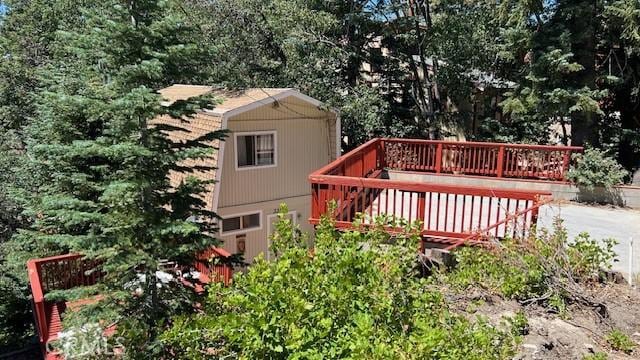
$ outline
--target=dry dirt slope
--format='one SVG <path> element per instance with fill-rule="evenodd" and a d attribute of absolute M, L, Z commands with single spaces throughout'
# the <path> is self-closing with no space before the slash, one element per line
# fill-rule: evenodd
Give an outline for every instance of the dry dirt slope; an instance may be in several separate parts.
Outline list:
<path fill-rule="evenodd" d="M 519 311 L 524 311 L 528 320 L 528 334 L 525 335 L 516 359 L 528 360 L 541 359 L 582 359 L 587 355 L 599 352 L 607 353 L 607 359 L 640 359 L 640 292 L 626 285 L 609 283 L 605 285 L 598 285 L 590 290 L 592 296 L 607 307 L 608 316 L 604 318 L 598 315 L 594 310 L 576 306 L 569 306 L 567 316 L 560 316 L 536 305 L 523 306 L 516 301 L 506 301 L 499 297 L 478 290 L 462 295 L 452 295 L 451 303 L 455 303 L 457 310 L 473 318 L 477 316 L 486 316 L 495 326 L 503 326 L 505 317 L 511 317 Z M 631 354 L 615 351 L 608 345 L 605 338 L 613 329 L 618 329 L 629 335 L 638 344 Z"/>

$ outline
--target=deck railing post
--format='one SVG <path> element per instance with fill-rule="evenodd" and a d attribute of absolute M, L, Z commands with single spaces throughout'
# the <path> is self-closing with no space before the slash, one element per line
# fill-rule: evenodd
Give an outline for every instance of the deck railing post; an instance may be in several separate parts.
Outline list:
<path fill-rule="evenodd" d="M 384 169 L 386 166 L 386 162 L 385 164 L 386 158 L 385 141 L 382 139 L 380 139 L 376 148 L 377 149 L 378 157 L 378 165 L 380 169 Z"/>
<path fill-rule="evenodd" d="M 319 207 L 320 207 L 319 200 L 319 184 L 312 184 L 312 218 L 317 219 L 319 219 L 320 216 L 320 212 Z"/>
<path fill-rule="evenodd" d="M 426 208 L 426 192 L 420 192 L 418 195 L 417 214 L 417 218 L 422 224 L 423 231 L 424 229 L 425 218 L 426 212 L 425 214 Z M 420 253 L 424 255 L 424 241 L 420 240 Z"/>
<path fill-rule="evenodd" d="M 436 153 L 436 162 L 435 167 L 436 173 L 441 173 L 442 167 L 443 143 L 439 143 L 437 144 Z"/>
<path fill-rule="evenodd" d="M 46 319 L 46 314 L 44 304 L 44 295 L 41 280 L 42 279 L 40 266 L 33 260 L 29 260 L 27 263 L 28 275 L 32 292 L 33 298 L 34 313 L 36 321 L 36 325 L 40 341 L 41 344 L 45 344 L 48 339 L 48 329 Z"/>
<path fill-rule="evenodd" d="M 542 203 L 542 198 L 541 200 L 540 196 L 535 196 L 535 200 L 533 202 L 534 207 L 531 212 L 531 223 L 529 227 L 537 224 L 538 218 L 539 208 Z"/>
<path fill-rule="evenodd" d="M 498 179 L 503 177 L 504 165 L 505 145 L 501 145 L 498 152 L 497 159 L 497 165 L 496 163 L 497 171 L 497 175 Z"/>
<path fill-rule="evenodd" d="M 571 151 L 569 150 L 565 150 L 563 156 L 563 160 L 562 171 L 561 175 L 562 179 L 567 180 L 566 174 L 567 174 L 569 167 L 571 158 L 570 153 L 571 155 Z"/>

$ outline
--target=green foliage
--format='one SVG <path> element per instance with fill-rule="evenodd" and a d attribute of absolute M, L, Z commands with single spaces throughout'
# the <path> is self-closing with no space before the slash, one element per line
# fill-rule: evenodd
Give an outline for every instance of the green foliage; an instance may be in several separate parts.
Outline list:
<path fill-rule="evenodd" d="M 589 233 L 583 232 L 578 235 L 571 244 L 568 245 L 567 250 L 569 266 L 574 274 L 579 278 L 585 279 L 603 277 L 602 270 L 610 268 L 612 262 L 617 256 L 613 248 L 618 242 L 614 239 L 609 238 L 598 241 L 590 237 Z"/>
<path fill-rule="evenodd" d="M 24 306 L 29 304 L 28 291 L 24 282 L 11 273 L 5 273 L 0 275 L 0 315 L 0 349 L 0 353 L 5 352 L 9 352 L 15 346 L 25 344 L 33 332 L 32 319 L 32 315 L 29 306 Z M 3 265 L 0 269 L 7 269 Z"/>
<path fill-rule="evenodd" d="M 528 335 L 529 331 L 529 324 L 525 314 L 523 311 L 518 311 L 513 317 L 509 317 L 507 320 L 510 326 L 512 333 L 515 337 L 521 336 Z"/>
<path fill-rule="evenodd" d="M 198 251 L 217 244 L 210 221 L 196 222 L 189 219 L 209 219 L 213 216 L 199 196 L 208 183 L 190 176 L 175 189 L 170 186 L 168 175 L 170 171 L 185 171 L 179 164 L 185 160 L 208 158 L 214 150 L 207 145 L 211 140 L 224 138 L 224 131 L 208 134 L 186 144 L 173 144 L 165 133 L 166 127 L 151 124 L 157 116 L 188 117 L 201 108 L 212 107 L 213 99 L 203 98 L 178 101 L 168 106 L 161 106 L 162 98 L 155 90 L 174 83 L 201 82 L 211 65 L 209 50 L 200 46 L 198 29 L 188 23 L 177 1 L 145 0 L 126 4 L 118 0 L 75 6 L 73 13 L 78 15 L 73 23 L 62 22 L 47 34 L 50 57 L 34 72 L 40 88 L 32 93 L 35 109 L 29 123 L 22 127 L 27 158 L 24 169 L 31 169 L 32 192 L 25 186 L 19 193 L 19 200 L 33 223 L 26 222 L 23 227 L 4 248 L 12 250 L 8 263 L 19 264 L 22 273 L 26 258 L 76 251 L 101 262 L 100 270 L 106 273 L 98 291 L 105 296 L 97 304 L 67 316 L 68 326 L 102 320 L 108 322 L 119 321 L 119 328 L 139 355 L 151 352 L 157 329 L 168 315 L 191 310 L 191 293 L 176 281 L 158 288 L 155 273 L 162 258 L 188 265 Z M 125 285 L 138 281 L 143 274 L 146 278 L 139 296 L 133 296 Z M 131 328 L 139 330 L 134 338 L 124 331 Z"/>
<path fill-rule="evenodd" d="M 611 346 L 611 348 L 617 351 L 621 351 L 627 353 L 632 353 L 636 345 L 625 333 L 617 329 L 616 329 L 607 334 L 606 339 L 607 343 Z"/>
<path fill-rule="evenodd" d="M 609 189 L 616 185 L 622 184 L 624 179 L 629 174 L 616 160 L 610 157 L 604 152 L 600 150 L 592 148 L 587 148 L 583 154 L 575 154 L 574 159 L 576 163 L 570 170 L 567 177 L 577 185 L 593 191 L 596 187 L 602 187 Z"/>
<path fill-rule="evenodd" d="M 573 242 L 569 242 L 565 231 L 558 219 L 553 232 L 540 231 L 523 239 L 502 241 L 501 246 L 490 249 L 464 248 L 457 250 L 455 254 L 457 265 L 451 273 L 442 275 L 444 281 L 460 289 L 478 286 L 499 294 L 506 298 L 518 300 L 525 303 L 536 301 L 541 302 L 561 313 L 565 312 L 567 303 L 573 301 L 573 289 L 568 284 L 603 280 L 603 270 L 608 269 L 616 255 L 612 249 L 616 242 L 611 239 L 605 239 L 602 244 L 590 238 L 588 234 L 580 234 Z"/>
<path fill-rule="evenodd" d="M 458 263 L 448 280 L 453 284 L 462 288 L 473 286 L 477 284 L 499 293 L 508 298 L 525 299 L 544 293 L 544 273 L 536 258 L 527 254 L 514 258 L 510 256 L 518 250 L 514 243 L 505 243 L 504 249 L 492 251 L 473 248 L 463 248 L 457 251 L 455 256 Z M 503 253 L 503 251 L 509 252 L 509 255 Z M 505 259 L 512 259 L 505 263 Z"/>
<path fill-rule="evenodd" d="M 598 352 L 596 353 L 587 355 L 582 358 L 582 360 L 607 360 L 608 358 L 607 354 L 602 352 Z"/>
<path fill-rule="evenodd" d="M 174 326 L 163 335 L 167 350 L 174 358 L 199 359 L 206 353 L 212 356 L 244 359 L 263 358 L 280 359 L 291 358 L 320 359 L 385 359 L 394 358 L 417 359 L 431 358 L 450 359 L 505 359 L 513 356 L 517 335 L 495 329 L 482 319 L 470 321 L 452 312 L 439 292 L 428 289 L 426 281 L 417 275 L 415 249 L 418 239 L 417 227 L 408 226 L 392 240 L 381 226 L 393 224 L 384 219 L 376 219 L 376 226 L 366 230 L 337 233 L 329 219 L 323 219 L 317 230 L 315 246 L 311 252 L 296 239 L 291 224 L 282 218 L 277 226 L 278 258 L 270 263 L 261 258 L 243 274 L 237 274 L 229 288 L 218 285 L 211 286 L 203 315 L 174 318 Z"/>
<path fill-rule="evenodd" d="M 74 26 L 79 16 L 77 2 L 69 0 L 37 1 L 7 0 L 2 2 L 7 8 L 7 13 L 2 15 L 0 21 L 0 282 L 1 291 L 0 310 L 0 352 L 18 349 L 31 341 L 34 334 L 31 306 L 29 299 L 30 291 L 26 282 L 25 263 L 27 256 L 16 256 L 16 252 L 31 248 L 26 244 L 9 244 L 17 229 L 28 225 L 32 219 L 22 212 L 24 204 L 22 200 L 24 193 L 36 193 L 38 188 L 34 175 L 38 173 L 38 169 L 30 166 L 25 149 L 26 136 L 25 127 L 29 125 L 35 114 L 35 101 L 41 85 L 38 76 L 39 68 L 51 59 L 51 43 L 57 29 L 62 26 Z M 33 250 L 32 256 L 37 256 L 42 253 Z"/>
<path fill-rule="evenodd" d="M 637 168 L 640 151 L 640 127 L 636 118 L 640 100 L 640 4 L 637 0 L 505 1 L 498 3 L 456 0 L 414 1 L 412 16 L 405 2 L 384 0 L 332 1 L 304 0 L 139 1 L 5 0 L 9 10 L 0 21 L 0 287 L 0 348 L 17 345 L 32 334 L 24 263 L 29 258 L 76 250 L 105 261 L 108 289 L 115 290 L 112 304 L 126 304 L 130 294 L 122 289 L 122 283 L 136 279 L 138 270 L 151 278 L 159 257 L 187 261 L 193 251 L 214 244 L 203 224 L 185 221 L 192 216 L 213 216 L 199 209 L 197 195 L 205 184 L 190 179 L 177 192 L 169 192 L 165 174 L 181 160 L 211 155 L 205 147 L 177 148 L 165 140 L 160 129 L 147 129 L 148 120 L 160 114 L 187 115 L 210 102 L 205 99 L 162 108 L 155 90 L 173 83 L 217 83 L 232 86 L 294 87 L 340 110 L 347 149 L 376 136 L 441 137 L 453 132 L 472 138 L 547 143 L 551 125 L 567 132 L 559 140 L 575 144 L 590 143 L 615 157 L 627 169 Z M 577 184 L 588 188 L 617 185 L 627 174 L 612 159 L 589 150 L 570 174 Z M 148 324 L 119 326 L 140 334 L 153 333 L 154 319 L 184 307 L 183 296 L 167 290 L 168 301 L 162 306 L 146 308 L 142 305 L 157 302 L 153 288 L 129 305 L 139 310 L 113 316 L 144 320 Z M 495 287 L 512 296 L 538 295 L 548 264 L 541 271 L 535 259 L 521 259 L 533 269 L 501 281 L 499 263 L 491 271 Z M 596 263 L 607 257 L 590 242 L 577 240 L 574 251 L 585 253 L 568 266 L 581 277 L 596 277 Z M 557 308 L 564 306 L 565 295 L 558 291 L 547 299 Z M 362 63 L 372 65 L 369 74 Z"/>

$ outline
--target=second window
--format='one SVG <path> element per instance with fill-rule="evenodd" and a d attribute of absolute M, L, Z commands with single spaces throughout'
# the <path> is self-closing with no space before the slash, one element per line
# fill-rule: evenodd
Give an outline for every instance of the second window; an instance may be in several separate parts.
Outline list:
<path fill-rule="evenodd" d="M 276 163 L 276 141 L 275 132 L 259 132 L 261 133 L 245 134 L 236 134 L 237 154 L 237 167 L 242 168 L 268 166 L 274 166 Z"/>

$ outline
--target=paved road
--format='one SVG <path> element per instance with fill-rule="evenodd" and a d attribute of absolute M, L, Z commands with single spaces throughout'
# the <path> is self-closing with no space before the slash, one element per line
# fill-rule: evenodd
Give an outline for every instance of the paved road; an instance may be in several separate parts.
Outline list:
<path fill-rule="evenodd" d="M 563 220 L 571 239 L 581 232 L 587 232 L 595 239 L 615 238 L 620 243 L 614 248 L 618 255 L 618 262 L 613 263 L 613 269 L 622 272 L 626 276 L 629 272 L 629 247 L 630 239 L 634 238 L 633 263 L 633 274 L 640 274 L 640 211 L 627 209 L 593 206 L 587 206 L 574 203 L 559 203 L 543 207 L 540 212 L 539 221 L 539 226 L 550 227 L 555 217 L 560 216 Z"/>

